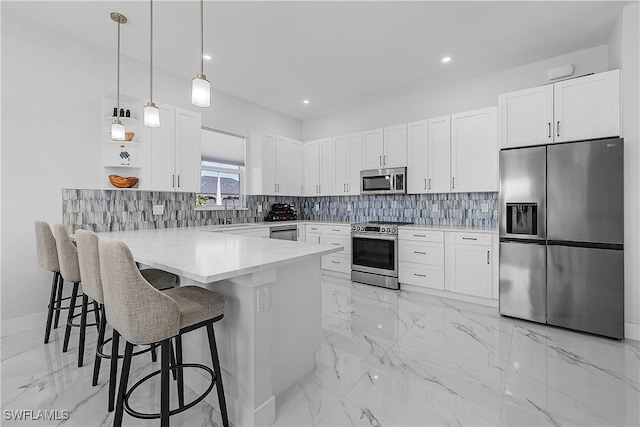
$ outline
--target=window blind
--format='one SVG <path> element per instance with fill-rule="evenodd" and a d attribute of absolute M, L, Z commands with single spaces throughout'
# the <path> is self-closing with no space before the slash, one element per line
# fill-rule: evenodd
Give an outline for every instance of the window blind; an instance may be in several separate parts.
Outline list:
<path fill-rule="evenodd" d="M 202 128 L 201 153 L 201 160 L 206 161 L 245 166 L 245 138 L 240 136 L 217 131 L 207 128 Z"/>

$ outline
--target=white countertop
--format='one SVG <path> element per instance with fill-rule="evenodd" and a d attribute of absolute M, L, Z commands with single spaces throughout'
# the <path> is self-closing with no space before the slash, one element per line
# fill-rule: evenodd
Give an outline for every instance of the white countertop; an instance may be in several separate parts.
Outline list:
<path fill-rule="evenodd" d="M 243 275 L 341 251 L 342 247 L 329 246 L 260 238 L 232 234 L 212 232 L 212 225 L 202 227 L 181 227 L 162 229 L 104 232 L 100 236 L 123 241 L 128 245 L 136 261 L 151 267 L 159 268 L 202 283 L 209 283 Z"/>

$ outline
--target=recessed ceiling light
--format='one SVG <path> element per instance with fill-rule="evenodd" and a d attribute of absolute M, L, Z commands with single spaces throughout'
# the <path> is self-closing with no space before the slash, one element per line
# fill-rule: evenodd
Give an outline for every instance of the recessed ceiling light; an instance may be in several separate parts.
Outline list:
<path fill-rule="evenodd" d="M 304 100 L 303 101 L 304 104 L 309 104 L 310 101 L 306 99 Z"/>
<path fill-rule="evenodd" d="M 207 54 L 204 54 L 203 57 L 203 59 L 207 60 L 211 60 L 212 58 L 213 57 Z"/>
<path fill-rule="evenodd" d="M 443 57 L 442 60 L 443 63 L 448 63 L 451 59 L 451 57 L 447 56 L 448 57 Z"/>

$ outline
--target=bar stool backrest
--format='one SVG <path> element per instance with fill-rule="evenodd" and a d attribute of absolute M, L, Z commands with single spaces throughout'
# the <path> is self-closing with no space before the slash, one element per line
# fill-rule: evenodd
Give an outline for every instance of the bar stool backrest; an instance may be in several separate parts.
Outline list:
<path fill-rule="evenodd" d="M 77 250 L 70 237 L 67 228 L 61 224 L 54 224 L 54 234 L 56 239 L 56 243 L 61 275 L 67 281 L 76 283 L 81 281 Z"/>
<path fill-rule="evenodd" d="M 100 268 L 103 288 L 106 316 L 110 325 L 114 328 L 129 342 L 133 344 L 152 344 L 176 336 L 180 329 L 180 312 L 177 302 L 167 295 L 159 291 L 147 282 L 141 274 L 128 247 L 122 242 L 106 238 L 100 238 L 98 243 L 99 249 Z"/>
<path fill-rule="evenodd" d="M 49 271 L 55 272 L 59 272 L 59 265 L 56 242 L 50 227 L 48 223 L 43 221 L 35 221 L 35 231 L 36 243 L 38 262 L 41 267 Z"/>
<path fill-rule="evenodd" d="M 99 304 L 104 304 L 100 267 L 98 243 L 99 239 L 98 235 L 91 231 L 85 230 L 79 230 L 75 232 L 75 237 L 77 248 L 80 273 L 82 280 L 82 288 L 84 293 Z"/>

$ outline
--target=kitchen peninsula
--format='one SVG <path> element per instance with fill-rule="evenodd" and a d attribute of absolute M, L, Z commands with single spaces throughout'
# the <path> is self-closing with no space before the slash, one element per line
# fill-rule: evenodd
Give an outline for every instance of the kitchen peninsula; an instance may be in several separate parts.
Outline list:
<path fill-rule="evenodd" d="M 123 241 L 129 246 L 136 261 L 143 265 L 163 269 L 181 276 L 181 284 L 196 284 L 224 295 L 226 300 L 224 319 L 215 324 L 215 330 L 230 421 L 236 425 L 271 425 L 275 419 L 275 397 L 311 371 L 315 365 L 315 353 L 320 347 L 321 321 L 320 302 L 321 256 L 341 251 L 342 247 L 315 245 L 213 232 L 215 228 L 204 226 L 100 233 L 101 237 L 107 237 Z M 210 364 L 210 356 L 205 334 L 195 330 L 184 336 L 183 340 L 188 362 Z M 207 387 L 209 379 L 196 372 L 185 370 L 185 383 L 198 394 Z M 217 399 L 213 390 L 206 399 L 217 409 Z"/>

